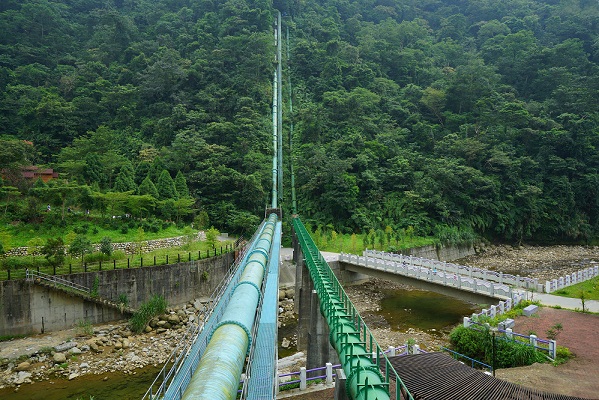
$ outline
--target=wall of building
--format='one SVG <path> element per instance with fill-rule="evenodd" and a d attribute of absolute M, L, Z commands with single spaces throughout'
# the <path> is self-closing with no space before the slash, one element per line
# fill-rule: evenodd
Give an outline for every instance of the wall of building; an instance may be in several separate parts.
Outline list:
<path fill-rule="evenodd" d="M 228 253 L 217 257 L 190 262 L 152 267 L 110 270 L 95 272 L 64 275 L 63 278 L 91 289 L 97 284 L 98 296 L 118 303 L 120 298 L 126 298 L 130 307 L 135 309 L 155 295 L 162 295 L 169 305 L 179 305 L 196 298 L 209 297 L 213 290 L 227 273 L 234 260 L 234 253 Z M 13 335 L 41 333 L 72 328 L 82 322 L 101 323 L 118 320 L 124 317 L 118 310 L 92 302 L 56 289 L 49 288 L 24 280 L 0 281 L 0 335 Z"/>

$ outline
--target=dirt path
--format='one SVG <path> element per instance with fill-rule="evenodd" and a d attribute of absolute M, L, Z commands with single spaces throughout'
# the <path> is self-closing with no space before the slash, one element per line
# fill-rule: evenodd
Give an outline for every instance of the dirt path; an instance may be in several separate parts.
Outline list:
<path fill-rule="evenodd" d="M 514 331 L 521 333 L 535 332 L 539 337 L 547 338 L 547 331 L 558 323 L 563 326 L 563 330 L 556 338 L 558 345 L 569 348 L 577 357 L 564 364 L 555 367 L 550 364 L 536 364 L 532 366 L 497 370 L 496 377 L 515 383 L 540 390 L 567 395 L 595 399 L 599 399 L 599 347 L 597 342 L 599 338 L 599 315 L 593 315 L 564 310 L 542 307 L 537 314 L 530 317 L 517 317 Z"/>

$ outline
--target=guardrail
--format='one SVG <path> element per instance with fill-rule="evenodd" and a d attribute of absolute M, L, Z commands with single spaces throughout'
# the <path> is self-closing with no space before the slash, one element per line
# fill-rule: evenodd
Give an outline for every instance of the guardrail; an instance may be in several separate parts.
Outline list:
<path fill-rule="evenodd" d="M 30 271 L 34 271 L 48 275 L 63 275 L 77 273 L 83 273 L 101 271 L 112 269 L 120 269 L 137 268 L 195 261 L 209 258 L 233 251 L 237 248 L 232 245 L 225 245 L 224 247 L 216 248 L 204 251 L 178 253 L 180 252 L 174 252 L 160 256 L 154 256 L 149 254 L 145 254 L 137 257 L 132 256 L 126 258 L 109 260 L 105 261 L 79 264 L 74 265 L 71 263 L 58 266 L 38 265 L 33 268 L 29 268 Z M 0 280 L 7 280 L 22 279 L 26 277 L 26 269 L 12 269 L 0 270 Z"/>
<path fill-rule="evenodd" d="M 546 281 L 544 288 L 546 293 L 551 293 L 555 291 L 593 278 L 599 275 L 599 266 L 593 266 L 567 275 L 556 279 Z"/>
<path fill-rule="evenodd" d="M 331 363 L 326 363 L 325 367 L 314 368 L 309 370 L 304 367 L 300 367 L 301 370 L 287 373 L 278 374 L 279 385 L 279 390 L 283 387 L 288 385 L 299 384 L 299 390 L 305 390 L 308 382 L 316 380 L 324 380 L 326 384 L 331 384 L 336 376 L 334 371 L 343 366 L 339 364 L 332 365 Z M 408 355 L 409 354 L 425 354 L 427 352 L 419 348 L 418 344 L 406 344 L 397 347 L 391 346 L 383 352 L 386 355 L 391 357 Z M 309 377 L 307 374 L 318 371 L 325 371 L 325 375 L 320 375 Z M 281 378 L 292 377 L 295 376 L 299 379 L 289 380 L 285 380 Z M 376 357 L 376 351 L 371 357 Z M 239 383 L 243 386 L 243 381 Z"/>
<path fill-rule="evenodd" d="M 493 372 L 493 367 L 489 365 L 469 357 L 463 354 L 454 351 L 445 347 L 441 346 L 439 350 L 445 351 L 451 353 L 453 358 L 457 360 L 458 360 L 458 357 L 461 358 L 469 360 L 471 363 L 471 368 L 475 368 L 474 365 L 476 364 L 481 366 L 482 368 L 480 369 L 487 369 L 491 372 Z"/>
<path fill-rule="evenodd" d="M 92 290 L 86 287 L 59 277 L 32 270 L 27 269 L 25 272 L 25 276 L 27 281 L 35 281 L 37 280 L 46 282 L 58 288 L 70 290 L 90 296 Z"/>
<path fill-rule="evenodd" d="M 485 281 L 490 281 L 521 288 L 532 290 L 543 291 L 543 285 L 539 284 L 538 279 L 523 277 L 517 275 L 505 274 L 501 272 L 488 270 L 469 266 L 459 265 L 447 262 L 400 254 L 371 250 L 366 249 L 362 254 L 366 257 L 377 258 L 403 264 L 403 263 L 415 266 L 425 267 L 434 271 L 440 271 L 450 274 L 455 274 L 473 279 L 481 279 Z"/>
<path fill-rule="evenodd" d="M 496 329 L 497 338 L 501 340 L 514 341 L 524 345 L 530 346 L 541 352 L 546 352 L 551 359 L 555 359 L 556 357 L 557 344 L 555 340 L 543 339 L 539 339 L 535 334 L 527 335 L 513 332 L 511 328 L 504 329 Z M 491 329 L 489 324 L 483 324 L 470 320 L 468 325 L 464 324 L 464 326 L 475 329 Z"/>
<path fill-rule="evenodd" d="M 393 260 L 342 253 L 339 257 L 339 261 L 357 265 L 386 272 L 405 276 L 446 286 L 454 287 L 458 289 L 484 294 L 493 297 L 499 297 L 512 298 L 514 295 L 512 287 L 504 283 L 497 283 L 493 282 L 461 275 L 457 273 L 437 269 L 432 263 L 426 262 L 422 266 L 422 263 L 415 262 L 407 257 L 401 262 Z M 433 260 L 418 259 L 423 260 L 432 262 Z"/>

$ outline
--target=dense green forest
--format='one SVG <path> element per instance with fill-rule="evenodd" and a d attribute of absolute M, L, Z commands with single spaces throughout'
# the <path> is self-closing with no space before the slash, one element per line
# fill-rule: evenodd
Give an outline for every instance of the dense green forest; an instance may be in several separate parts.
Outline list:
<path fill-rule="evenodd" d="M 286 150 L 287 163 L 294 160 L 299 212 L 306 221 L 341 232 L 385 231 L 445 236 L 481 235 L 493 240 L 549 242 L 591 241 L 599 236 L 599 4 L 594 0 L 298 0 L 289 1 L 225 0 L 5 0 L 0 3 L 0 166 L 4 171 L 4 219 L 28 222 L 44 216 L 44 189 L 19 181 L 16 171 L 23 164 L 49 165 L 69 180 L 53 184 L 61 204 L 96 209 L 121 192 L 134 197 L 146 214 L 190 219 L 202 210 L 218 228 L 232 232 L 251 231 L 261 219 L 271 191 L 271 113 L 275 9 L 282 11 L 289 44 L 285 67 L 284 119 L 287 129 L 293 121 L 293 151 Z M 175 180 L 196 202 L 177 209 L 173 202 L 191 198 L 172 189 Z M 285 171 L 285 212 L 289 214 L 289 171 Z M 77 188 L 65 193 L 58 187 L 71 185 Z M 76 202 L 73 193 L 89 193 Z M 287 113 L 292 98 L 294 114 Z"/>

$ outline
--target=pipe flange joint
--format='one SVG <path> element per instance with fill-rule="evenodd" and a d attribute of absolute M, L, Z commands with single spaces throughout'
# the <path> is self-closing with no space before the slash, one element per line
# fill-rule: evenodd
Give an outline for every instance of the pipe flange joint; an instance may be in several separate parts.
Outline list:
<path fill-rule="evenodd" d="M 254 282 L 248 281 L 244 281 L 240 282 L 236 285 L 234 290 L 241 286 L 246 284 L 254 287 L 256 290 L 258 294 L 258 304 L 262 294 L 260 289 Z"/>
<path fill-rule="evenodd" d="M 353 377 L 357 374 L 361 374 L 367 371 L 377 375 L 381 382 L 381 383 L 385 381 L 380 371 L 376 366 L 372 365 L 373 366 L 357 367 L 353 368 L 348 376 L 347 375 L 345 386 L 346 384 L 346 393 L 352 393 L 351 389 Z M 359 390 L 356 388 L 356 395 L 358 394 Z"/>
<path fill-rule="evenodd" d="M 248 355 L 251 348 L 252 341 L 252 337 L 250 332 L 248 328 L 240 322 L 235 320 L 226 320 L 219 323 L 218 323 L 210 335 L 208 339 L 208 342 L 210 342 L 214 333 L 216 332 L 216 330 L 222 326 L 232 324 L 232 325 L 236 325 L 243 329 L 245 332 L 247 336 L 248 340 L 248 346 L 246 351 L 246 355 Z"/>

